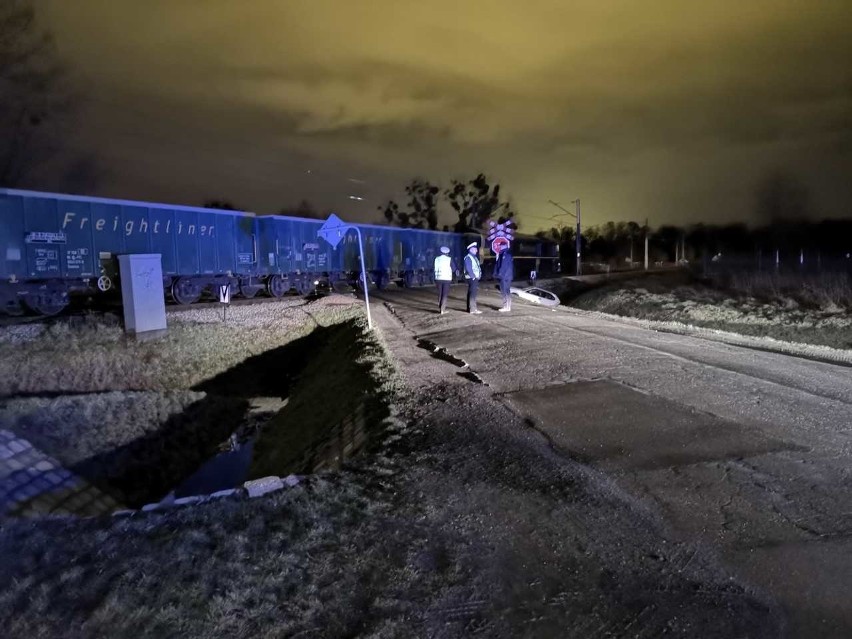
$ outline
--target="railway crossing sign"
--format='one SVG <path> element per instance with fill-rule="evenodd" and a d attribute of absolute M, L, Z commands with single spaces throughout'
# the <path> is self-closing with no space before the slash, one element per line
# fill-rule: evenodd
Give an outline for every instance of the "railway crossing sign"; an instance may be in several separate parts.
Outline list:
<path fill-rule="evenodd" d="M 514 238 L 513 233 L 513 226 L 511 222 L 499 223 L 489 219 L 489 233 L 487 238 L 491 243 L 491 249 L 493 253 L 498 254 L 509 247 Z"/>
<path fill-rule="evenodd" d="M 510 246 L 510 240 L 506 237 L 499 236 L 501 237 L 495 237 L 491 242 L 491 250 L 495 255 L 500 253 L 506 249 Z"/>

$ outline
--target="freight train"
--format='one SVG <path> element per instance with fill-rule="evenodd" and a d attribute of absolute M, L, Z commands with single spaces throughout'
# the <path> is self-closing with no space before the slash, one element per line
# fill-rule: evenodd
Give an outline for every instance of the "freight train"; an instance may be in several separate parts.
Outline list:
<path fill-rule="evenodd" d="M 350 232 L 336 249 L 317 237 L 322 220 L 122 200 L 0 189 L 0 280 L 0 310 L 17 315 L 25 310 L 44 315 L 56 314 L 67 307 L 73 295 L 105 295 L 118 290 L 118 254 L 161 254 L 164 294 L 179 304 L 191 304 L 229 283 L 233 292 L 249 299 L 261 293 L 276 298 L 292 292 L 305 296 L 319 287 L 356 286 L 361 283 L 357 236 Z M 487 274 L 490 255 L 481 235 L 359 224 L 364 246 L 364 260 L 369 282 L 383 288 L 394 282 L 406 288 L 433 284 L 432 263 L 441 246 L 448 246 L 460 265 L 467 244 L 476 240 L 483 248 L 483 263 Z M 554 243 L 531 237 L 516 239 L 514 246 L 519 277 L 535 269 L 541 278 L 559 272 L 558 251 Z"/>

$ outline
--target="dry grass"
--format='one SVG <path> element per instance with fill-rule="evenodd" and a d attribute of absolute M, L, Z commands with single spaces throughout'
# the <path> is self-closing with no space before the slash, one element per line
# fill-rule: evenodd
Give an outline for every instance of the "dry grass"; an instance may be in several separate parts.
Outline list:
<path fill-rule="evenodd" d="M 333 296 L 310 303 L 298 301 L 232 307 L 226 323 L 217 309 L 201 309 L 169 314 L 169 335 L 160 341 L 140 342 L 126 337 L 117 322 L 96 318 L 83 322 L 58 322 L 46 327 L 0 327 L 0 397 L 9 395 L 134 390 L 167 391 L 192 388 L 203 381 L 231 368 L 248 358 L 283 345 L 310 332 L 316 326 L 336 323 L 359 314 L 358 308 L 348 301 Z"/>
<path fill-rule="evenodd" d="M 0 426 L 9 429 L 124 504 L 135 507 L 158 500 L 216 453 L 220 443 L 242 427 L 256 428 L 263 421 L 248 412 L 250 398 L 260 396 L 287 397 L 290 384 L 313 355 L 299 337 L 358 316 L 361 310 L 348 299 L 337 297 L 309 303 L 299 302 L 234 307 L 227 322 L 214 310 L 198 309 L 169 316 L 170 332 L 166 339 L 141 343 L 125 337 L 117 323 L 106 318 L 71 319 L 46 326 L 0 329 L 2 389 L 9 397 L 0 400 Z M 302 359 L 291 357 L 298 350 Z"/>
<path fill-rule="evenodd" d="M 778 295 L 749 296 L 748 282 L 753 287 L 769 285 L 745 279 L 740 282 L 741 290 L 723 289 L 694 282 L 663 278 L 644 278 L 608 284 L 582 294 L 570 301 L 571 305 L 582 309 L 654 321 L 673 322 L 752 336 L 765 336 L 784 341 L 827 346 L 840 349 L 852 349 L 852 311 L 837 306 L 834 301 L 842 298 L 837 295 L 823 297 L 823 305 L 801 304 L 778 288 Z M 799 281 L 798 296 L 806 295 Z M 815 300 L 817 295 L 815 287 L 808 297 Z"/>
<path fill-rule="evenodd" d="M 8 400 L 0 408 L 0 423 L 44 452 L 56 458 L 66 465 L 78 464 L 93 456 L 105 453 L 130 444 L 161 429 L 169 419 L 181 414 L 193 404 L 204 399 L 206 394 L 193 391 L 174 391 L 165 393 L 112 391 L 107 393 L 51 397 L 31 397 Z"/>
<path fill-rule="evenodd" d="M 791 300 L 800 305 L 813 309 L 840 310 L 852 311 L 852 280 L 847 273 L 837 272 L 819 274 L 777 273 L 736 271 L 727 275 L 710 278 L 714 285 L 724 290 L 730 290 L 743 295 L 763 300 L 786 303 Z"/>

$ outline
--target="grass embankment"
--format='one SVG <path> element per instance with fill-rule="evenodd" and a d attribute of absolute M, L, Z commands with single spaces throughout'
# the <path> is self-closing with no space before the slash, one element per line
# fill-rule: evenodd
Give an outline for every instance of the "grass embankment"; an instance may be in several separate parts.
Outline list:
<path fill-rule="evenodd" d="M 141 343 L 125 338 L 118 324 L 103 318 L 55 323 L 49 327 L 10 327 L 0 332 L 0 387 L 8 394 L 21 391 L 28 396 L 0 398 L 0 428 L 9 429 L 122 503 L 134 508 L 160 499 L 218 451 L 218 445 L 237 429 L 256 426 L 261 418 L 249 412 L 249 400 L 254 397 L 288 397 L 289 389 L 311 358 L 318 338 L 310 331 L 336 331 L 322 325 L 334 326 L 359 314 L 348 303 L 338 306 L 319 301 L 304 308 L 302 304 L 264 305 L 234 308 L 228 322 L 223 323 L 220 315 L 200 310 L 169 316 L 170 332 L 166 339 Z"/>
<path fill-rule="evenodd" d="M 332 442 L 332 466 L 342 462 L 343 433 L 341 429 L 343 422 L 351 422 L 353 431 L 372 433 L 388 414 L 388 406 L 396 386 L 395 376 L 386 354 L 374 334 L 367 333 L 364 321 L 351 320 L 346 322 L 317 329 L 301 341 L 310 349 L 310 356 L 290 389 L 288 403 L 263 430 L 256 444 L 255 455 L 250 473 L 252 477 L 310 472 L 320 461 L 317 457 L 324 454 L 317 450 L 317 446 L 332 439 L 341 441 L 335 455 L 336 442 Z"/>
<path fill-rule="evenodd" d="M 169 393 L 137 392 L 115 392 L 46 398 L 30 397 L 0 402 L 0 424 L 58 461 L 67 469 L 84 478 L 120 503 L 132 507 L 138 507 L 161 498 L 217 451 L 217 446 L 243 421 L 248 405 L 247 401 L 206 395 L 202 393 L 177 391 Z"/>
<path fill-rule="evenodd" d="M 568 304 L 577 308 L 654 321 L 677 322 L 684 324 L 752 336 L 763 336 L 785 341 L 827 346 L 842 349 L 852 349 L 852 307 L 841 307 L 835 302 L 844 298 L 834 295 L 820 297 L 814 285 L 790 290 L 791 283 L 773 288 L 753 281 L 753 287 L 749 289 L 744 280 L 738 285 L 727 286 L 728 280 L 716 282 L 697 280 L 686 273 L 646 276 L 605 284 L 567 300 Z"/>

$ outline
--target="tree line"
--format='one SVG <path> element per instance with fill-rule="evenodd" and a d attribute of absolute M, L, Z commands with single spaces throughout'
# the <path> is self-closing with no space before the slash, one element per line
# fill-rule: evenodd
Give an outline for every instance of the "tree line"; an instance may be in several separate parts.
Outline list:
<path fill-rule="evenodd" d="M 779 219 L 767 224 L 751 227 L 742 223 L 716 225 L 699 223 L 686 226 L 664 225 L 654 228 L 632 222 L 608 222 L 581 230 L 581 242 L 584 261 L 615 263 L 644 260 L 644 241 L 647 233 L 649 246 L 649 259 L 653 261 L 697 260 L 708 257 L 729 255 L 742 257 L 763 254 L 769 256 L 777 251 L 784 255 L 819 252 L 821 256 L 843 258 L 852 251 L 852 219 L 829 219 L 817 221 Z M 570 263 L 575 249 L 575 227 L 564 226 L 537 233 L 537 236 L 558 242 L 564 263 Z"/>

